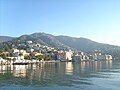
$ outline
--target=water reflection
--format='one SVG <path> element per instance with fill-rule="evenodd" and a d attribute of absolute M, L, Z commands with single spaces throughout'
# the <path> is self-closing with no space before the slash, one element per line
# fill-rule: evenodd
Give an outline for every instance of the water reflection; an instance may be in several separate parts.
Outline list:
<path fill-rule="evenodd" d="M 7 71 L 11 71 L 12 74 L 13 66 L 11 65 L 0 65 L 0 74 L 3 74 L 9 72 Z"/>
<path fill-rule="evenodd" d="M 27 65 L 12 65 L 13 69 L 13 76 L 18 77 L 26 77 L 26 74 L 28 67 Z"/>
<path fill-rule="evenodd" d="M 70 62 L 66 62 L 66 74 L 71 75 L 73 74 L 73 64 Z"/>
<path fill-rule="evenodd" d="M 41 77 L 42 77 L 46 79 L 52 76 L 58 74 L 58 76 L 61 72 L 61 75 L 72 75 L 77 72 L 83 73 L 84 74 L 86 72 L 97 72 L 101 71 L 101 69 L 107 70 L 105 69 L 111 69 L 112 67 L 112 61 L 94 61 L 92 62 L 86 62 L 74 63 L 70 62 L 50 63 L 42 63 L 38 64 L 22 65 L 0 65 L 0 73 L 6 73 L 7 71 L 11 71 L 12 74 L 13 72 L 13 76 L 18 77 L 26 77 L 27 75 L 30 76 L 34 77 L 35 76 L 37 77 L 38 74 L 40 78 Z M 31 75 L 28 75 L 29 74 Z"/>
<path fill-rule="evenodd" d="M 93 83 L 88 79 L 96 76 L 94 75 L 100 72 L 109 71 L 113 68 L 114 68 L 112 64 L 114 62 L 110 61 L 92 61 L 90 62 L 78 62 L 80 63 L 74 62 L 65 62 L 47 63 L 32 64 L 26 65 L 1 65 L 0 68 L 0 76 L 2 79 L 3 77 L 6 82 L 4 82 L 4 86 L 8 81 L 10 82 L 7 75 L 9 75 L 9 77 L 12 77 L 11 81 L 12 85 L 14 83 L 16 85 L 24 85 L 26 86 L 33 85 L 37 86 L 36 85 L 44 86 L 55 85 L 65 86 L 80 85 L 85 84 L 90 85 Z M 6 73 L 10 73 L 11 74 L 3 75 Z M 98 74 L 97 77 L 99 76 Z M 2 84 L 1 82 L 0 84 Z"/>

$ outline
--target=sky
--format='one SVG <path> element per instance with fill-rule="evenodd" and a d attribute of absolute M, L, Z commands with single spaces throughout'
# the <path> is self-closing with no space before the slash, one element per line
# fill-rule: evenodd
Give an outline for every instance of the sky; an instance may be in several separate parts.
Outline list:
<path fill-rule="evenodd" d="M 55 35 L 65 35 L 75 37 L 82 37 L 90 39 L 97 42 L 110 44 L 115 45 L 119 45 L 120 47 L 120 0 L 0 0 L 0 36 L 9 36 L 18 37 L 25 34 L 31 34 L 37 32 L 43 32 Z"/>

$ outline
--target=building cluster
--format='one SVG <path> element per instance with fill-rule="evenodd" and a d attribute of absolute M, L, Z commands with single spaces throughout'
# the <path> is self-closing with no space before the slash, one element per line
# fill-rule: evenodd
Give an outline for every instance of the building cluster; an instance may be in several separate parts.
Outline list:
<path fill-rule="evenodd" d="M 47 61 L 51 60 L 67 61 L 78 61 L 93 60 L 111 60 L 112 58 L 112 56 L 110 55 L 103 54 L 100 52 L 95 52 L 97 51 L 90 53 L 78 52 L 70 50 L 64 50 L 56 49 L 52 47 L 42 45 L 33 43 L 32 41 L 26 41 L 25 46 L 28 47 L 24 50 L 22 50 L 24 49 L 20 50 L 16 48 L 14 48 L 11 50 L 12 56 L 13 57 L 6 57 L 8 58 L 14 60 L 12 59 L 19 60 L 24 60 L 25 55 L 26 56 L 30 56 L 28 55 L 34 54 L 34 56 L 43 55 L 45 56 L 41 59 L 42 60 L 46 61 L 46 60 L 47 59 Z M 46 56 L 47 57 L 46 59 L 45 57 Z M 19 44 L 22 45 L 24 44 Z"/>

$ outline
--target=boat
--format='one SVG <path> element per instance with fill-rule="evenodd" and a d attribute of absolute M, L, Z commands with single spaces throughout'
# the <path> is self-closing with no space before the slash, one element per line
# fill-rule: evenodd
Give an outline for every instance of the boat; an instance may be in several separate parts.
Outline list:
<path fill-rule="evenodd" d="M 59 60 L 62 62 L 71 62 L 73 60 Z"/>

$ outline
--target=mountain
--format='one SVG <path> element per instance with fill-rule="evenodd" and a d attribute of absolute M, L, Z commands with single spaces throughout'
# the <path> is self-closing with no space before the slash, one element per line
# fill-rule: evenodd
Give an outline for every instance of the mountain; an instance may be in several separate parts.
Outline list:
<path fill-rule="evenodd" d="M 0 42 L 5 42 L 10 41 L 16 38 L 14 37 L 4 36 L 0 36 Z"/>
<path fill-rule="evenodd" d="M 62 43 L 58 40 L 57 40 L 55 36 L 49 34 L 43 33 L 34 33 L 30 35 L 23 35 L 18 38 L 15 39 L 9 42 L 5 42 L 7 43 L 11 43 L 15 45 L 16 46 L 21 43 L 23 43 L 27 41 L 33 41 L 33 43 L 39 43 L 39 44 L 53 47 L 62 49 L 66 49 L 70 48 L 70 47 Z"/>
<path fill-rule="evenodd" d="M 120 56 L 120 46 L 116 46 L 107 44 L 99 43 L 86 38 L 78 38 L 66 36 L 55 36 L 50 34 L 42 33 L 34 33 L 30 35 L 23 35 L 18 38 L 12 38 L 8 40 L 10 41 L 6 42 L 5 42 L 1 44 L 0 45 L 0 49 L 4 49 L 6 47 L 5 51 L 6 50 L 8 50 L 11 45 L 18 47 L 19 47 L 19 44 L 24 43 L 26 42 L 24 41 L 28 41 L 30 40 L 34 42 L 32 43 L 38 43 L 42 45 L 45 45 L 60 49 L 70 49 L 70 48 L 75 50 L 80 51 L 88 52 L 96 50 L 100 50 L 104 53 L 111 54 L 115 56 Z M 3 41 L 5 41 L 4 39 Z"/>
<path fill-rule="evenodd" d="M 58 40 L 66 45 L 67 45 L 77 50 L 86 51 L 99 50 L 101 50 L 106 49 L 104 50 L 108 49 L 115 48 L 120 48 L 120 47 L 112 45 L 100 43 L 96 42 L 86 38 L 78 38 L 66 36 L 56 36 L 56 37 Z"/>
<path fill-rule="evenodd" d="M 78 38 L 66 36 L 56 36 L 57 39 L 66 45 L 67 45 L 77 50 L 85 51 L 89 51 L 97 48 L 98 47 L 96 46 L 101 44 L 94 41 L 84 38 Z"/>

